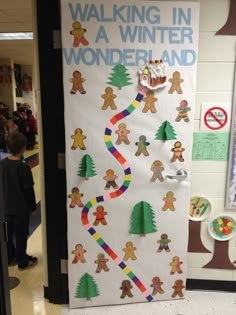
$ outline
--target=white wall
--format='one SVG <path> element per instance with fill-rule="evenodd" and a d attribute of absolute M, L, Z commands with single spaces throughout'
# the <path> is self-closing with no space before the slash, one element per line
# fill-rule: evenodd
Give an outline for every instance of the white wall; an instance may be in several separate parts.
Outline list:
<path fill-rule="evenodd" d="M 197 84 L 194 130 L 195 132 L 199 131 L 200 121 L 201 104 L 204 102 L 224 103 L 228 102 L 232 103 L 235 65 L 235 48 L 236 36 L 224 35 L 214 35 L 227 21 L 229 9 L 230 0 L 200 0 L 200 23 L 199 50 Z M 202 240 L 205 247 L 212 251 L 214 250 L 214 240 L 208 235 L 208 223 L 218 214 L 224 212 L 232 216 L 236 219 L 236 211 L 225 211 L 225 200 L 227 173 L 227 161 L 193 161 L 192 166 L 192 196 L 199 196 L 206 197 L 211 203 L 212 207 L 211 216 L 202 222 L 201 231 Z M 229 270 L 209 269 L 203 269 L 201 268 L 211 260 L 212 253 L 189 253 L 188 272 L 188 278 L 193 279 L 235 280 L 236 280 L 236 271 Z M 230 239 L 229 256 L 231 262 L 236 261 L 236 238 Z"/>

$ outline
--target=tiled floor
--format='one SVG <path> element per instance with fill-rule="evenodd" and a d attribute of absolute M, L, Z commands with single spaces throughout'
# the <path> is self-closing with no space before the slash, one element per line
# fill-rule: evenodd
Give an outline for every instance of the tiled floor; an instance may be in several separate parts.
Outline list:
<path fill-rule="evenodd" d="M 49 303 L 44 297 L 43 269 L 42 252 L 42 231 L 40 225 L 28 240 L 28 253 L 38 257 L 39 261 L 38 265 L 31 269 L 19 272 L 17 267 L 9 267 L 9 274 L 20 279 L 20 284 L 15 288 L 11 290 L 11 295 L 12 315 L 102 315 L 120 315 L 124 314 L 135 315 L 225 315 L 236 315 L 236 293 L 189 291 L 186 292 L 186 298 L 182 300 L 147 303 L 131 304 L 122 306 L 89 308 L 79 309 L 73 309 L 69 310 L 67 305 L 57 305 Z M 39 182 L 39 165 L 33 168 L 37 203 L 40 199 Z M 26 153 L 25 157 L 37 153 L 35 150 Z"/>

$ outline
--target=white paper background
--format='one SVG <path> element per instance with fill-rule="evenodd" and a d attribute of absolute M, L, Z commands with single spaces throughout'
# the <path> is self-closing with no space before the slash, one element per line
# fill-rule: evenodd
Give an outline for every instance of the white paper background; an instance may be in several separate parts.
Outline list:
<path fill-rule="evenodd" d="M 196 74 L 196 63 L 191 66 L 178 65 L 177 61 L 174 65 L 168 65 L 168 80 L 174 71 L 179 71 L 184 81 L 181 85 L 184 94 L 168 94 L 170 83 L 165 88 L 155 91 L 157 113 L 142 113 L 144 102 L 132 113 L 114 126 L 112 137 L 113 144 L 125 158 L 130 166 L 132 173 L 132 181 L 127 191 L 121 196 L 101 203 L 108 214 L 106 218 L 108 225 L 94 227 L 105 241 L 123 261 L 124 255 L 123 249 L 127 241 L 132 241 L 136 249 L 135 253 L 137 257 L 136 261 L 127 260 L 126 264 L 152 294 L 151 279 L 158 275 L 163 283 L 162 287 L 165 293 L 154 296 L 154 300 L 171 299 L 172 287 L 176 279 L 186 280 L 187 263 L 188 211 L 190 196 L 193 115 L 194 109 Z M 83 194 L 82 201 L 85 205 L 91 198 L 112 192 L 113 188 L 105 192 L 104 188 L 106 183 L 103 178 L 109 168 L 113 169 L 118 178 L 116 182 L 121 187 L 124 177 L 123 168 L 107 149 L 104 143 L 104 131 L 107 124 L 113 116 L 128 107 L 135 98 L 139 87 L 137 73 L 141 65 L 126 66 L 131 79 L 132 85 L 126 86 L 119 90 L 113 86 L 113 93 L 117 95 L 115 102 L 118 110 L 102 110 L 103 100 L 101 96 L 108 85 L 107 82 L 114 65 L 104 64 L 88 66 L 82 63 L 76 65 L 73 61 L 68 65 L 63 51 L 63 69 L 65 108 L 67 195 L 73 187 L 78 187 Z M 81 222 L 81 207 L 69 208 L 70 201 L 68 197 L 68 255 L 70 308 L 113 304 L 145 302 L 145 298 L 133 282 L 132 289 L 133 298 L 120 298 L 121 292 L 120 287 L 123 280 L 130 279 L 99 246 L 90 234 L 86 231 Z M 142 49 L 151 50 L 153 54 L 153 59 L 161 59 L 163 50 L 174 51 L 178 52 L 182 49 L 193 49 L 197 52 L 198 38 L 198 20 L 199 8 L 198 3 L 188 2 L 130 1 L 129 5 L 143 6 L 157 6 L 161 13 L 161 26 L 172 26 L 172 8 L 191 8 L 191 26 L 193 30 L 192 43 L 187 41 L 183 44 L 169 45 L 167 35 L 163 44 L 157 43 L 121 42 L 117 26 L 120 22 L 106 23 L 105 27 L 110 42 L 105 44 L 103 40 L 95 44 L 98 27 L 104 23 L 93 20 L 81 22 L 81 26 L 87 30 L 85 36 L 89 43 L 86 47 L 81 44 L 75 50 L 88 48 L 95 48 Z M 142 200 L 150 203 L 155 214 L 155 220 L 158 231 L 143 237 L 129 234 L 130 220 L 133 207 Z M 82 6 L 96 3 L 97 8 L 101 4 L 105 4 L 107 12 L 111 10 L 116 1 L 63 1 L 61 2 L 62 22 L 62 36 L 63 48 L 68 51 L 72 48 L 73 38 L 70 34 L 73 21 L 67 4 L 75 5 L 79 2 Z M 176 140 L 164 141 L 154 140 L 157 130 L 166 119 L 173 125 L 178 141 L 181 141 L 185 150 L 183 154 L 185 161 L 172 163 L 170 161 L 172 154 L 171 150 Z M 163 175 L 175 175 L 178 169 L 184 168 L 189 171 L 188 180 L 181 182 L 174 180 L 166 180 L 163 184 L 158 181 L 151 183 L 152 172 L 150 170 L 151 164 L 156 160 L 160 160 L 164 163 L 165 169 Z M 79 281 L 85 272 L 89 273 L 94 279 L 98 287 L 100 294 L 89 301 L 84 298 L 75 298 L 75 292 Z M 97 175 L 86 180 L 77 175 L 81 158 L 88 153 L 93 159 Z M 74 70 L 79 70 L 86 80 L 83 84 L 86 94 L 69 94 L 73 84 L 69 81 Z M 87 137 L 84 141 L 87 150 L 71 150 L 72 141 L 71 136 L 76 128 L 81 128 Z M 117 138 L 115 132 L 121 122 L 126 124 L 130 133 L 128 137 L 131 145 L 114 145 Z M 190 122 L 175 122 L 178 113 L 176 109 L 182 99 L 188 100 Z M 72 251 L 77 243 L 82 244 L 85 250 L 86 263 L 72 264 L 73 256 Z M 137 149 L 135 144 L 142 133 L 150 144 L 147 148 L 149 156 L 134 156 Z M 96 273 L 97 266 L 94 262 L 99 253 L 104 253 L 108 261 L 109 272 Z M 163 199 L 168 191 L 173 191 L 176 199 L 174 203 L 176 211 L 161 211 L 164 204 Z M 175 254 L 181 258 L 183 274 L 170 275 L 171 268 L 169 264 Z M 162 233 L 168 233 L 170 253 L 165 252 L 157 253 L 159 239 Z M 92 226 L 95 218 L 92 214 L 96 209 L 96 205 L 90 209 L 88 217 Z M 126 4 L 126 1 L 120 1 L 119 5 Z"/>

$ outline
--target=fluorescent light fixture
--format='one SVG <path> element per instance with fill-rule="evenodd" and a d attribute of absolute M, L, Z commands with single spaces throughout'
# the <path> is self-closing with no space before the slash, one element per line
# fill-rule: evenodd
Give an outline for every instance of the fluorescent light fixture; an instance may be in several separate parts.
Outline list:
<path fill-rule="evenodd" d="M 14 32 L 16 33 L 10 32 L 12 33 L 0 33 L 0 40 L 24 40 L 22 39 L 29 40 L 27 39 L 32 40 L 33 38 L 33 33 L 31 32 Z"/>

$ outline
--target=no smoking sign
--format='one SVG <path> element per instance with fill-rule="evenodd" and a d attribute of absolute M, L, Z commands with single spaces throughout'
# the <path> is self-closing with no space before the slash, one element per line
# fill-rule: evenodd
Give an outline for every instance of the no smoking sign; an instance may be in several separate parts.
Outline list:
<path fill-rule="evenodd" d="M 226 104 L 229 106 L 209 106 L 209 103 L 208 106 L 203 106 L 202 109 L 202 119 L 201 128 L 202 130 L 211 131 L 215 131 L 219 130 L 221 131 L 225 131 L 229 130 L 229 114 L 230 104 Z"/>

